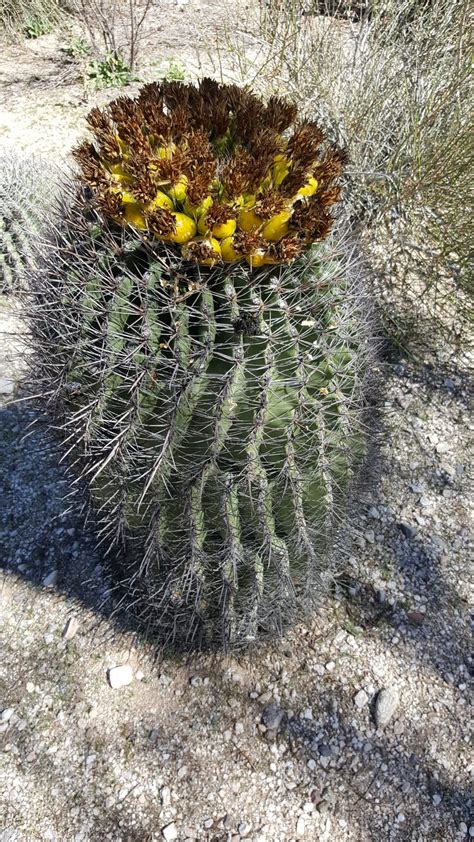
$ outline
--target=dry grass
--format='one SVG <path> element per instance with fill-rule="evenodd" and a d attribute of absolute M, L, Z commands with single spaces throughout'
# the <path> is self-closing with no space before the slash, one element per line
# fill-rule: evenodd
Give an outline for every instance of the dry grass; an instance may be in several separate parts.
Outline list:
<path fill-rule="evenodd" d="M 59 0 L 3 0 L 0 4 L 0 35 L 9 40 L 16 40 L 19 36 L 38 37 L 49 32 L 60 23 L 64 15 L 63 3 Z"/>

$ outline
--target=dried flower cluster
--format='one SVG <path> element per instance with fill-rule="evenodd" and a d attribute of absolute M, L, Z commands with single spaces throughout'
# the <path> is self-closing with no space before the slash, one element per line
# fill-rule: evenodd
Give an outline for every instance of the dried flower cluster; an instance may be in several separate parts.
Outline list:
<path fill-rule="evenodd" d="M 345 153 L 327 144 L 323 133 L 313 121 L 296 122 L 297 107 L 274 96 L 266 104 L 240 87 L 223 85 L 206 78 L 196 86 L 173 82 L 154 83 L 144 86 L 136 99 L 121 96 L 102 110 L 94 108 L 87 117 L 94 141 L 82 143 L 75 153 L 84 182 L 92 189 L 93 201 L 105 216 L 123 225 L 129 225 L 163 241 L 179 244 L 183 258 L 207 265 L 247 261 L 251 267 L 290 262 L 312 242 L 325 238 L 332 225 L 330 209 L 340 198 L 338 180 L 345 162 Z"/>

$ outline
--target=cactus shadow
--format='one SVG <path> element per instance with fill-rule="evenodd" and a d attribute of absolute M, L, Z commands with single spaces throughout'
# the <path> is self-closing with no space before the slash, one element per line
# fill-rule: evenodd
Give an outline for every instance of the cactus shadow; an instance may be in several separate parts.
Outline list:
<path fill-rule="evenodd" d="M 132 612 L 116 612 L 115 607 L 115 580 L 113 562 L 104 563 L 104 553 L 97 549 L 97 537 L 96 530 L 81 489 L 71 485 L 71 480 L 60 460 L 60 453 L 57 446 L 34 411 L 24 402 L 0 408 L 0 486 L 2 490 L 2 503 L 0 509 L 0 568 L 35 587 L 53 589 L 66 598 L 79 603 L 94 613 L 98 620 L 111 619 L 118 630 L 139 634 L 140 630 Z"/>
<path fill-rule="evenodd" d="M 396 645 L 403 650 L 408 648 L 445 681 L 460 666 L 467 670 L 470 647 L 469 604 L 458 588 L 452 564 L 453 545 L 463 527 L 463 517 L 461 509 L 454 521 L 445 507 L 453 501 L 461 501 L 467 490 L 463 466 L 444 463 L 444 451 L 438 457 L 424 436 L 413 436 L 411 443 L 417 471 L 409 469 L 398 446 L 383 455 L 377 450 L 369 485 L 362 493 L 351 524 L 353 536 L 362 537 L 368 528 L 373 532 L 371 543 L 363 541 L 363 546 L 348 546 L 345 552 L 356 557 L 357 563 L 353 568 L 347 563 L 336 582 L 334 595 L 348 624 L 368 634 L 392 638 L 394 628 L 401 641 Z M 455 411 L 467 411 L 469 387 L 467 372 L 460 365 L 418 366 L 402 364 L 392 357 L 392 376 L 396 396 L 404 396 L 403 385 L 413 400 L 421 386 L 425 391 L 422 405 L 430 405 L 436 414 L 450 400 Z M 426 517 L 422 517 L 420 499 L 427 495 L 432 508 Z M 383 479 L 388 476 L 395 478 L 397 498 L 393 501 L 393 491 Z M 456 565 L 462 564 L 458 547 Z M 412 409 L 408 417 L 418 415 Z M 467 547 L 467 523 L 465 527 Z"/>
<path fill-rule="evenodd" d="M 380 817 L 374 821 L 374 810 L 384 815 L 388 839 L 406 840 L 417 838 L 424 830 L 424 820 L 439 830 L 439 838 L 447 838 L 462 821 L 469 823 L 472 795 L 468 779 L 465 784 L 452 783 L 446 770 L 428 754 L 422 732 L 415 727 L 410 738 L 401 745 L 391 722 L 383 732 L 370 723 L 373 713 L 357 715 L 364 720 L 359 730 L 355 723 L 353 702 L 341 688 L 335 692 L 323 692 L 318 686 L 317 711 L 314 721 L 306 719 L 300 709 L 285 724 L 279 738 L 287 742 L 292 755 L 299 763 L 307 791 L 307 800 L 314 803 L 316 810 L 327 813 L 334 820 L 342 814 L 353 831 L 357 825 L 361 839 L 380 842 Z"/>

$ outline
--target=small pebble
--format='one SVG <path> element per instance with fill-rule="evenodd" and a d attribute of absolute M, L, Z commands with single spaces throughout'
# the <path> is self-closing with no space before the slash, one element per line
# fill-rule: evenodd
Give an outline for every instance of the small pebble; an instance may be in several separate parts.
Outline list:
<path fill-rule="evenodd" d="M 284 717 L 284 712 L 280 710 L 276 704 L 272 703 L 266 705 L 262 713 L 261 722 L 267 729 L 278 730 Z"/>
<path fill-rule="evenodd" d="M 361 689 L 355 696 L 353 701 L 357 708 L 361 709 L 367 705 L 369 698 L 365 690 Z"/>
<path fill-rule="evenodd" d="M 79 627 L 79 623 L 76 617 L 70 617 L 67 621 L 64 627 L 62 632 L 62 636 L 63 640 L 68 641 L 72 640 L 78 632 Z"/>
<path fill-rule="evenodd" d="M 374 715 L 375 721 L 377 728 L 384 728 L 392 718 L 399 705 L 399 695 L 397 690 L 393 687 L 388 687 L 380 690 L 376 699 Z"/>
<path fill-rule="evenodd" d="M 42 583 L 45 588 L 53 588 L 57 585 L 58 579 L 58 570 L 53 570 L 44 578 Z"/>
<path fill-rule="evenodd" d="M 178 834 L 176 826 L 174 822 L 171 823 L 163 827 L 161 832 L 164 839 L 168 842 L 172 842 L 178 838 Z"/>
<path fill-rule="evenodd" d="M 111 688 L 116 689 L 126 686 L 132 683 L 133 679 L 133 671 L 131 666 L 127 664 L 114 667 L 109 669 L 107 675 Z"/>
<path fill-rule="evenodd" d="M 407 619 L 412 625 L 416 625 L 420 626 L 424 623 L 426 615 L 422 612 L 418 611 L 411 611 L 407 613 Z"/>
<path fill-rule="evenodd" d="M 171 791 L 169 787 L 165 786 L 163 788 L 162 786 L 160 793 L 161 803 L 163 807 L 168 807 L 171 803 Z"/>
<path fill-rule="evenodd" d="M 303 837 L 305 834 L 305 830 L 306 828 L 304 819 L 301 815 L 297 821 L 296 829 L 296 833 L 298 837 Z"/>

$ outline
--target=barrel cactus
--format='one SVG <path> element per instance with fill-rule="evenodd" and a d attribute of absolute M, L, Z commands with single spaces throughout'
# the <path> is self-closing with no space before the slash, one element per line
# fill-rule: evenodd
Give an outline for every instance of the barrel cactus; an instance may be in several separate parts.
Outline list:
<path fill-rule="evenodd" d="M 36 263 L 38 248 L 38 241 L 44 229 L 46 207 L 50 208 L 58 180 L 58 175 L 52 166 L 42 159 L 38 158 L 31 160 L 6 153 L 0 154 L 0 293 L 9 294 L 18 292 L 25 284 L 25 274 L 32 270 Z"/>
<path fill-rule="evenodd" d="M 122 578 L 145 624 L 178 643 L 236 646 L 280 629 L 319 598 L 331 575 L 331 547 L 348 492 L 364 452 L 362 420 L 369 347 L 365 307 L 354 275 L 350 250 L 337 233 L 327 238 L 344 155 L 328 147 L 318 127 L 306 122 L 287 132 L 296 117 L 294 107 L 275 99 L 264 105 L 249 93 L 206 80 L 197 87 L 166 83 L 146 87 L 135 101 L 122 98 L 89 118 L 95 138 L 76 152 L 82 172 L 64 209 L 64 221 L 31 286 L 31 329 L 35 390 L 41 383 L 49 414 L 60 428 L 71 467 L 86 480 L 105 547 L 119 549 Z"/>

